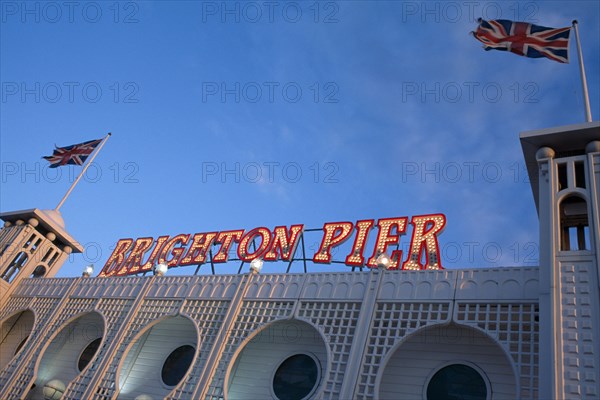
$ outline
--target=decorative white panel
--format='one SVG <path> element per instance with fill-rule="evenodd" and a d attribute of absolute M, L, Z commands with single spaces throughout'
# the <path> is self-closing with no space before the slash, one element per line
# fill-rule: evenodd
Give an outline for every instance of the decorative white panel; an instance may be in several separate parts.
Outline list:
<path fill-rule="evenodd" d="M 190 399 L 194 392 L 198 383 L 201 373 L 206 366 L 208 355 L 214 344 L 229 305 L 229 301 L 215 300 L 189 300 L 185 302 L 182 311 L 182 315 L 186 315 L 196 322 L 200 339 L 200 345 L 195 360 L 191 366 L 191 370 L 184 381 L 177 386 L 177 387 L 166 399 L 172 400 L 179 399 Z"/>
<path fill-rule="evenodd" d="M 135 316 L 124 330 L 121 330 L 119 335 L 120 341 L 111 361 L 99 382 L 98 386 L 94 395 L 94 399 L 107 400 L 111 399 L 116 392 L 115 382 L 117 381 L 117 370 L 124 356 L 126 349 L 137 336 L 140 332 L 144 331 L 152 322 L 169 315 L 175 315 L 181 305 L 181 299 L 150 300 L 146 299 L 143 303 Z"/>
<path fill-rule="evenodd" d="M 598 324 L 600 310 L 594 307 L 594 300 L 598 305 L 598 287 L 590 283 L 597 281 L 592 277 L 595 273 L 591 264 L 585 265 L 574 265 L 570 263 L 560 263 L 561 277 L 562 312 L 561 317 L 562 321 L 564 390 L 566 398 L 600 398 L 599 388 L 600 384 L 598 378 L 600 363 L 600 354 L 598 354 L 598 332 L 594 330 L 594 318 Z"/>
<path fill-rule="evenodd" d="M 326 339 L 326 344 L 330 347 L 331 358 L 329 362 L 329 374 L 325 378 L 323 383 L 324 387 L 322 394 L 322 399 L 336 399 L 340 391 L 354 336 L 355 330 L 357 329 L 356 322 L 358 318 L 361 306 L 360 302 L 340 302 L 310 301 L 301 301 L 298 313 L 298 318 L 309 321 L 316 326 L 318 330 L 322 332 Z"/>
<path fill-rule="evenodd" d="M 376 304 L 376 308 L 372 318 L 369 337 L 363 358 L 359 377 L 355 387 L 355 399 L 372 399 L 376 392 L 376 378 L 384 358 L 395 344 L 406 336 L 422 327 L 449 322 L 451 317 L 451 302 L 401 302 L 381 301 Z"/>
<path fill-rule="evenodd" d="M 539 353 L 538 347 L 539 341 L 539 308 L 537 303 L 506 304 L 474 303 L 456 302 L 454 320 L 458 323 L 473 326 L 480 329 L 503 346 L 505 350 L 511 355 L 516 366 L 520 381 L 520 399 L 538 399 L 538 373 L 539 363 L 538 359 Z"/>
<path fill-rule="evenodd" d="M 211 380 L 205 399 L 210 400 L 224 399 L 225 374 L 235 352 L 245 339 L 252 333 L 261 327 L 273 321 L 281 319 L 290 318 L 294 307 L 294 302 L 286 301 L 243 301 L 240 311 L 235 321 L 231 330 L 228 334 L 227 342 L 219 360 L 214 374 Z"/>

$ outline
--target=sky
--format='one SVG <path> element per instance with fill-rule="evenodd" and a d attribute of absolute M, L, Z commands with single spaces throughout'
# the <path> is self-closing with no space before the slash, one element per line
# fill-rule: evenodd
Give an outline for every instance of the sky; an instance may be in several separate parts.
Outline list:
<path fill-rule="evenodd" d="M 119 239 L 301 224 L 318 229 L 325 223 L 444 213 L 448 221 L 439 241 L 444 268 L 470 268 L 538 265 L 538 220 L 519 140 L 520 132 L 584 122 L 583 100 L 575 41 L 571 40 L 569 65 L 545 59 L 531 59 L 500 51 L 486 51 L 469 33 L 477 27 L 477 18 L 518 20 L 551 27 L 563 27 L 578 19 L 594 121 L 600 116 L 600 3 L 596 1 L 504 1 L 488 2 L 320 1 L 227 2 L 215 1 L 130 1 L 28 2 L 1 0 L 0 5 L 0 212 L 55 208 L 81 167 L 50 169 L 42 156 L 50 155 L 55 145 L 65 146 L 113 134 L 61 209 L 67 231 L 85 247 L 84 253 L 72 255 L 56 276 L 78 276 L 89 263 L 99 272 Z M 322 238 L 319 233 L 306 233 L 307 253 L 313 254 Z M 310 265 L 310 272 L 349 270 L 345 265 Z M 239 263 L 217 264 L 217 273 L 237 273 Z M 194 274 L 194 266 L 169 270 L 169 274 Z M 281 272 L 285 266 L 265 263 L 264 272 Z M 399 245 L 408 246 L 410 235 L 405 235 Z M 291 272 L 301 272 L 301 264 L 294 264 Z"/>

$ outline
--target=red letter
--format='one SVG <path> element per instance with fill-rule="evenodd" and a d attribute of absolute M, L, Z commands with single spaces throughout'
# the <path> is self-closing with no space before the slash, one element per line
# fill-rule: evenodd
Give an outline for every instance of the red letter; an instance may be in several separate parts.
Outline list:
<path fill-rule="evenodd" d="M 126 253 L 130 250 L 133 243 L 133 239 L 128 238 L 126 239 L 122 239 L 118 241 L 113 252 L 105 264 L 99 276 L 103 276 L 122 275 L 120 271 Z"/>
<path fill-rule="evenodd" d="M 446 217 L 442 214 L 430 214 L 432 215 L 413 216 L 411 223 L 414 227 L 409 255 L 407 259 L 403 264 L 402 269 L 414 270 L 425 269 L 443 269 L 441 264 L 437 235 L 444 229 L 446 222 Z M 425 250 L 426 260 L 425 266 L 421 262 L 421 258 L 423 250 Z"/>
<path fill-rule="evenodd" d="M 193 238 L 192 242 L 186 255 L 180 262 L 180 266 L 183 266 L 195 264 L 201 264 L 205 262 L 206 258 L 206 254 L 212 243 L 217 235 L 217 232 L 212 232 L 208 233 L 196 233 Z"/>
<path fill-rule="evenodd" d="M 190 234 L 180 234 L 170 239 L 164 247 L 159 257 L 159 263 L 166 262 L 169 267 L 176 267 L 181 256 L 185 249 L 184 247 L 173 248 L 178 242 L 184 245 L 189 241 Z M 169 252 L 170 252 L 173 257 L 169 260 L 166 260 L 166 258 Z"/>
<path fill-rule="evenodd" d="M 346 257 L 345 262 L 347 265 L 360 266 L 364 265 L 364 260 L 363 253 L 367 238 L 370 231 L 374 223 L 374 220 L 360 220 L 355 224 L 356 232 L 356 236 L 353 247 L 350 254 Z"/>
<path fill-rule="evenodd" d="M 213 258 L 213 262 L 226 262 L 228 258 L 228 253 L 231 245 L 233 241 L 239 242 L 240 238 L 243 234 L 245 230 L 236 230 L 230 231 L 220 232 L 216 240 L 216 243 L 222 243 L 222 245 L 218 252 Z"/>
<path fill-rule="evenodd" d="M 387 252 L 387 247 L 391 244 L 398 244 L 401 235 L 405 234 L 407 217 L 402 217 L 400 218 L 394 218 L 380 219 L 378 222 L 379 231 L 377 240 L 374 251 L 367 264 L 370 267 L 377 267 L 377 257 L 381 254 Z M 397 269 L 401 260 L 402 254 L 402 250 L 394 250 L 390 257 L 391 263 L 388 267 L 388 269 Z M 396 227 L 396 234 L 390 234 L 392 227 Z"/>
<path fill-rule="evenodd" d="M 279 226 L 274 229 L 274 239 L 273 244 L 270 249 L 265 255 L 263 260 L 276 261 L 278 258 L 278 251 L 282 260 L 289 261 L 294 254 L 303 230 L 304 225 L 300 224 L 291 226 L 289 236 L 285 226 Z"/>
<path fill-rule="evenodd" d="M 271 240 L 271 233 L 268 229 L 263 227 L 259 227 L 251 230 L 245 234 L 242 238 L 238 247 L 238 255 L 239 259 L 245 262 L 249 262 L 256 258 L 261 256 L 268 248 L 270 244 Z M 248 247 L 249 243 L 254 241 L 255 236 L 261 236 L 261 242 L 260 246 L 251 253 L 249 252 Z"/>
<path fill-rule="evenodd" d="M 343 243 L 350 236 L 353 226 L 353 224 L 349 222 L 338 222 L 336 223 L 326 223 L 323 228 L 324 232 L 324 236 L 320 248 L 313 258 L 313 262 L 318 263 L 329 263 L 331 260 L 331 256 L 330 252 L 331 248 Z"/>
<path fill-rule="evenodd" d="M 160 236 L 156 241 L 156 242 L 155 246 L 150 255 L 147 261 L 141 267 L 139 272 L 144 272 L 151 271 L 157 257 L 163 245 L 169 238 L 169 236 Z"/>
<path fill-rule="evenodd" d="M 151 247 L 154 241 L 153 237 L 148 237 L 144 238 L 138 238 L 135 243 L 132 251 L 127 259 L 123 265 L 127 268 L 126 275 L 133 274 L 138 272 L 141 266 L 141 260 L 143 256 Z"/>

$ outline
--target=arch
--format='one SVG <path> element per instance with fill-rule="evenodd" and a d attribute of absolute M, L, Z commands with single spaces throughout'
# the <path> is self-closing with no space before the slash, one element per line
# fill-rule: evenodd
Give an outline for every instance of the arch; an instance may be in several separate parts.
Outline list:
<path fill-rule="evenodd" d="M 0 324 L 0 369 L 1 371 L 24 346 L 28 339 L 34 325 L 35 319 L 34 313 L 28 309 L 14 313 Z"/>
<path fill-rule="evenodd" d="M 76 316 L 66 321 L 60 329 L 58 329 L 41 351 L 34 370 L 35 378 L 34 385 L 27 395 L 27 399 L 33 399 L 44 398 L 43 391 L 45 385 L 53 381 L 59 381 L 66 387 L 81 373 L 87 369 L 94 360 L 100 345 L 93 354 L 85 353 L 88 360 L 82 371 L 78 368 L 82 365 L 80 360 L 86 348 L 97 339 L 103 340 L 105 335 L 106 323 L 103 316 L 97 311 L 90 311 Z"/>
<path fill-rule="evenodd" d="M 198 357 L 199 339 L 197 328 L 194 322 L 185 316 L 179 314 L 175 316 L 167 316 L 148 325 L 139 333 L 125 351 L 117 371 L 116 385 L 118 389 L 118 399 L 131 399 L 144 395 L 157 399 L 164 398 L 178 385 L 182 382 L 190 371 L 194 359 Z M 184 355 L 185 366 L 181 366 L 179 373 L 175 378 L 169 377 L 167 382 L 163 381 L 164 375 L 165 363 L 169 364 L 179 356 Z M 188 346 L 193 347 L 195 353 L 191 355 L 185 350 Z"/>
<path fill-rule="evenodd" d="M 269 298 L 269 295 L 271 291 L 272 287 L 271 283 L 267 282 L 263 282 L 259 287 L 258 293 L 257 296 L 259 298 Z"/>
<path fill-rule="evenodd" d="M 563 194 L 558 198 L 558 216 L 560 227 L 559 235 L 560 251 L 573 251 L 590 250 L 590 239 L 588 203 L 587 196 L 579 189 L 575 189 Z"/>
<path fill-rule="evenodd" d="M 350 298 L 363 298 L 366 288 L 365 284 L 361 282 L 356 282 L 352 287 L 350 294 Z"/>
<path fill-rule="evenodd" d="M 518 375 L 513 361 L 502 345 L 480 330 L 451 322 L 450 324 L 437 324 L 418 330 L 394 345 L 385 357 L 378 372 L 376 383 L 377 397 L 382 400 L 404 398 L 426 399 L 427 384 L 431 378 L 442 366 L 452 364 L 463 364 L 475 366 L 486 375 L 490 386 L 490 393 L 494 393 L 493 399 L 513 399 L 519 397 Z"/>
<path fill-rule="evenodd" d="M 229 298 L 233 297 L 237 289 L 238 285 L 238 284 L 234 282 L 232 283 L 227 284 L 222 295 L 223 297 L 227 297 Z"/>
<path fill-rule="evenodd" d="M 449 282 L 445 281 L 441 281 L 434 284 L 433 294 L 434 298 L 441 298 L 445 299 L 446 298 L 450 298 L 452 291 L 452 287 Z"/>
<path fill-rule="evenodd" d="M 426 281 L 422 281 L 417 284 L 416 291 L 416 298 L 419 299 L 426 299 L 431 298 L 431 292 L 432 286 L 430 282 Z"/>
<path fill-rule="evenodd" d="M 329 298 L 332 296 L 333 290 L 333 284 L 329 282 L 325 282 L 327 283 L 322 284 L 318 291 L 318 297 L 321 298 Z"/>
<path fill-rule="evenodd" d="M 47 268 L 43 265 L 38 265 L 34 270 L 31 275 L 30 278 L 40 278 L 46 275 L 47 271 Z"/>
<path fill-rule="evenodd" d="M 205 284 L 201 287 L 200 292 L 198 297 L 211 297 L 211 296 L 214 286 L 211 282 Z"/>
<path fill-rule="evenodd" d="M 225 285 L 222 283 L 218 283 L 214 288 L 211 293 L 211 298 L 223 296 L 222 295 L 222 294 L 225 288 Z"/>
<path fill-rule="evenodd" d="M 342 282 L 337 284 L 334 290 L 334 297 L 343 299 L 348 297 L 349 287 L 348 283 Z"/>
<path fill-rule="evenodd" d="M 280 298 L 284 296 L 286 289 L 286 288 L 285 284 L 280 282 L 273 287 L 269 296 L 269 298 Z"/>
<path fill-rule="evenodd" d="M 241 344 L 229 363 L 229 367 L 225 376 L 225 398 L 232 400 L 250 398 L 276 398 L 273 391 L 273 382 L 275 374 L 282 363 L 295 355 L 303 354 L 308 356 L 316 361 L 319 371 L 318 377 L 313 388 L 307 398 L 316 398 L 323 389 L 323 377 L 327 376 L 329 353 L 329 349 L 323 336 L 313 325 L 305 321 L 296 319 L 286 319 L 272 322 L 255 331 Z"/>
<path fill-rule="evenodd" d="M 15 279 L 21 269 L 28 263 L 29 255 L 25 251 L 21 251 L 15 256 L 9 265 L 5 269 L 0 277 L 2 279 L 10 283 Z"/>

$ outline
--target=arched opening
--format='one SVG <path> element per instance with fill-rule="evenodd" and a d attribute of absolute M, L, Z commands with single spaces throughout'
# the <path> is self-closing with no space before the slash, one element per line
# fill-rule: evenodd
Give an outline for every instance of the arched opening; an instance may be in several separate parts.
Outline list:
<path fill-rule="evenodd" d="M 589 227 L 587 202 L 579 196 L 572 195 L 563 199 L 560 203 L 559 211 L 560 213 L 560 247 L 561 251 L 570 251 L 589 250 L 590 246 Z"/>
<path fill-rule="evenodd" d="M 0 325 L 0 370 L 2 370 L 10 361 L 24 346 L 28 339 L 34 324 L 34 313 L 30 310 L 26 310 L 17 313 L 11 316 Z"/>
<path fill-rule="evenodd" d="M 46 267 L 42 265 L 38 265 L 34 270 L 31 275 L 30 278 L 39 278 L 43 277 L 46 273 L 47 272 Z"/>
<path fill-rule="evenodd" d="M 90 312 L 79 317 L 64 326 L 52 340 L 44 352 L 38 366 L 34 386 L 28 394 L 27 399 L 60 398 L 68 385 L 74 379 L 93 361 L 102 340 L 104 332 L 104 320 L 98 312 Z"/>
<path fill-rule="evenodd" d="M 378 389 L 380 400 L 394 400 L 402 398 L 428 399 L 454 399 L 489 400 L 494 392 L 494 399 L 511 399 L 518 398 L 516 377 L 510 360 L 499 344 L 478 330 L 454 324 L 421 329 L 402 342 L 387 358 L 383 368 L 379 372 L 380 376 Z M 451 378 L 451 382 L 446 381 Z"/>
<path fill-rule="evenodd" d="M 305 322 L 297 320 L 284 320 L 272 323 L 252 337 L 238 352 L 236 357 L 231 361 L 228 373 L 227 396 L 228 400 L 247 399 L 251 398 L 287 400 L 302 400 L 314 398 L 321 386 L 327 363 L 327 350 L 325 342 L 319 332 L 311 325 Z"/>
<path fill-rule="evenodd" d="M 28 254 L 22 251 L 16 255 L 8 266 L 3 272 L 2 276 L 0 278 L 10 283 L 14 280 L 21 268 L 26 264 L 28 260 Z"/>
<path fill-rule="evenodd" d="M 144 331 L 129 348 L 119 368 L 118 382 L 119 392 L 118 399 L 152 398 L 157 399 L 166 397 L 186 376 L 197 354 L 198 338 L 196 326 L 191 320 L 182 316 L 174 316 L 163 320 Z"/>

